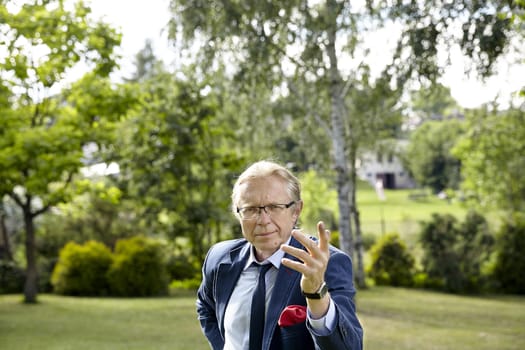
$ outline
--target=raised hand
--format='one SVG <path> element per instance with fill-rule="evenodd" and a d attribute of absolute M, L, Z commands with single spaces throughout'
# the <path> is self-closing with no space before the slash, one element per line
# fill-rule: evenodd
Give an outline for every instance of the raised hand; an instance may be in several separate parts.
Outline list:
<path fill-rule="evenodd" d="M 281 249 L 285 252 L 299 259 L 301 261 L 295 261 L 285 258 L 282 259 L 282 264 L 302 274 L 301 287 L 304 292 L 311 293 L 315 293 L 321 286 L 324 281 L 324 277 L 327 267 L 330 254 L 329 249 L 330 231 L 325 229 L 324 223 L 322 221 L 317 224 L 318 237 L 319 239 L 317 242 L 304 235 L 298 230 L 293 230 L 292 235 L 297 240 L 306 248 L 307 251 L 287 245 L 282 245 Z M 328 303 L 324 300 L 315 301 L 307 299 L 309 307 L 311 307 L 312 314 L 318 314 L 319 317 L 324 315 L 328 307 Z M 313 312 L 314 310 L 319 312 Z"/>

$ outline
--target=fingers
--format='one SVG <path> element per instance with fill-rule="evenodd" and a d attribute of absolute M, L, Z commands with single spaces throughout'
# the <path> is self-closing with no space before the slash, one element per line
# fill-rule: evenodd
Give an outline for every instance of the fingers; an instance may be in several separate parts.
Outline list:
<path fill-rule="evenodd" d="M 329 243 L 330 232 L 324 229 L 324 224 L 319 222 L 318 227 L 319 241 L 315 241 L 305 235 L 297 230 L 292 230 L 292 236 L 306 248 L 306 250 L 287 245 L 282 245 L 280 249 L 296 258 L 300 261 L 295 261 L 285 258 L 281 261 L 288 267 L 307 275 L 321 270 L 324 274 L 329 257 Z"/>
<path fill-rule="evenodd" d="M 292 260 L 287 258 L 283 258 L 281 262 L 287 267 L 299 272 L 300 273 L 304 275 L 305 275 L 309 274 L 309 267 L 301 262 Z"/>
<path fill-rule="evenodd" d="M 298 259 L 298 261 L 286 258 L 282 258 L 282 264 L 287 267 L 297 271 L 303 275 L 301 281 L 301 289 L 308 291 L 312 291 L 317 290 L 322 283 L 324 279 L 325 272 L 327 268 L 329 257 L 328 243 L 330 234 L 329 231 L 324 229 L 324 225 L 321 221 L 317 227 L 319 235 L 319 240 L 315 241 L 306 236 L 298 230 L 293 230 L 291 235 L 306 248 L 306 250 L 287 245 L 282 245 L 281 249 L 285 252 Z"/>
<path fill-rule="evenodd" d="M 330 231 L 326 229 L 325 228 L 324 222 L 320 221 L 319 221 L 317 225 L 318 234 L 319 240 L 319 248 L 324 252 L 328 252 L 329 248 L 330 235 L 331 235 Z"/>

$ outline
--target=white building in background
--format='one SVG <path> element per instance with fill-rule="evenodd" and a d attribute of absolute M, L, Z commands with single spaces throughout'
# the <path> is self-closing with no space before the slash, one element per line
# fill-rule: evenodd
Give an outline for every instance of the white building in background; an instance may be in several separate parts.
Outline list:
<path fill-rule="evenodd" d="M 376 187 L 377 182 L 381 181 L 384 189 L 391 189 L 414 188 L 415 184 L 414 180 L 410 177 L 409 172 L 405 169 L 399 156 L 400 152 L 406 145 L 407 141 L 401 140 L 397 140 L 394 146 L 381 148 L 379 151 L 365 151 L 357 162 L 356 168 L 358 177 L 363 180 L 369 182 L 371 186 Z"/>

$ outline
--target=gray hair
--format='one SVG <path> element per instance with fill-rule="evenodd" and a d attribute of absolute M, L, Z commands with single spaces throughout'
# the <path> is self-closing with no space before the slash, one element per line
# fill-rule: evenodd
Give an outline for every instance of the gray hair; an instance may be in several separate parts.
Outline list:
<path fill-rule="evenodd" d="M 237 211 L 237 206 L 239 198 L 239 188 L 241 184 L 260 178 L 263 178 L 271 176 L 275 176 L 283 180 L 287 183 L 287 193 L 293 201 L 297 201 L 301 200 L 301 188 L 299 180 L 285 167 L 273 161 L 263 160 L 254 163 L 247 168 L 238 178 L 233 188 L 232 195 L 232 210 L 235 214 Z"/>

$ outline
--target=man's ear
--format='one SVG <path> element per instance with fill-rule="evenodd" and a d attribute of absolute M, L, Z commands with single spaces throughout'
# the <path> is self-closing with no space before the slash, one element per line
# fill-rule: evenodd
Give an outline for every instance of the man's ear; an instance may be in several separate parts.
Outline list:
<path fill-rule="evenodd" d="M 303 208 L 303 202 L 304 201 L 300 200 L 298 201 L 297 201 L 294 207 L 294 209 L 293 216 L 295 221 L 297 222 L 298 219 Z"/>

